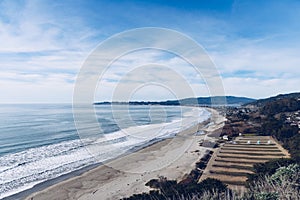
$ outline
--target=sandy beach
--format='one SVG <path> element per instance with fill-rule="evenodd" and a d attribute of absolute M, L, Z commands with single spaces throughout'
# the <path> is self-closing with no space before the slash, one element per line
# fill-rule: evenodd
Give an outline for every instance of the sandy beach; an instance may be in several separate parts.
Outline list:
<path fill-rule="evenodd" d="M 212 114 L 209 122 L 204 122 L 181 132 L 175 137 L 171 139 L 166 139 L 151 145 L 135 152 L 116 159 L 86 172 L 78 176 L 66 180 L 30 195 L 25 199 L 38 199 L 42 200 L 57 199 L 118 199 L 128 197 L 133 194 L 138 193 L 147 192 L 150 188 L 144 185 L 150 180 L 162 176 L 172 179 L 180 180 L 193 169 L 195 168 L 195 164 L 205 153 L 208 148 L 199 146 L 199 141 L 205 139 L 214 139 L 209 137 L 210 133 L 221 128 L 225 119 L 223 116 L 219 115 L 217 111 L 209 109 Z M 205 135 L 194 135 L 198 130 L 204 131 Z"/>

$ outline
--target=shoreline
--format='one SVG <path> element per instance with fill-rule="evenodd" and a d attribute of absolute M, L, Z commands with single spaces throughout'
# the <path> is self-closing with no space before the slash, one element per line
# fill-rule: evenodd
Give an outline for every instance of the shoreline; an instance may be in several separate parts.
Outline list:
<path fill-rule="evenodd" d="M 209 108 L 205 108 L 211 113 L 211 117 L 208 119 L 177 134 L 174 138 L 170 138 L 158 140 L 150 144 L 140 147 L 129 152 L 104 164 L 94 164 L 61 176 L 36 185 L 34 187 L 3 199 L 47 199 L 51 198 L 66 199 L 99 199 L 99 197 L 107 199 L 113 199 L 127 197 L 135 193 L 149 192 L 149 188 L 144 185 L 148 181 L 159 176 L 164 176 L 170 179 L 180 180 L 194 168 L 196 163 L 204 154 L 208 148 L 198 146 L 198 141 L 205 138 L 212 132 L 220 128 L 218 125 L 223 122 L 225 118 L 219 114 L 216 110 Z M 194 134 L 199 130 L 204 131 L 205 134 L 195 136 Z M 183 154 L 181 156 L 173 157 L 174 153 L 179 153 Z M 165 163 L 161 167 L 161 161 L 170 160 L 170 162 Z M 176 152 L 176 148 L 180 149 Z M 180 148 L 182 146 L 186 148 Z"/>

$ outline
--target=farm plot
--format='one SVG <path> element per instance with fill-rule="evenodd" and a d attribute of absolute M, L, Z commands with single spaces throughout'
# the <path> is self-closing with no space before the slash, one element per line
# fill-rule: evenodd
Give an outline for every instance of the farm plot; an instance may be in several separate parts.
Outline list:
<path fill-rule="evenodd" d="M 229 188 L 236 190 L 245 190 L 244 186 L 247 179 L 247 175 L 253 173 L 253 165 L 257 163 L 261 163 L 266 162 L 273 159 L 284 158 L 290 157 L 289 156 L 288 152 L 279 145 L 272 137 L 268 136 L 250 136 L 246 137 L 237 137 L 232 143 L 227 143 L 222 146 L 217 150 L 215 152 L 210 160 L 199 181 L 203 180 L 207 178 L 214 178 L 218 179 L 227 184 Z"/>

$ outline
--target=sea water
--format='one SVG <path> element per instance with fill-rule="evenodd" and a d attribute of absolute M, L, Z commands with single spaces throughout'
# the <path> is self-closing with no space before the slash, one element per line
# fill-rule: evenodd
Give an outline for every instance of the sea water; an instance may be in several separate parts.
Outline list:
<path fill-rule="evenodd" d="M 90 138 L 82 138 L 78 132 L 75 125 L 72 109 L 72 105 L 64 104 L 25 104 L 9 105 L 0 105 L 0 198 L 6 197 L 30 188 L 39 183 L 44 182 L 85 167 L 101 162 L 112 159 L 140 146 L 145 146 L 155 141 L 174 136 L 178 132 L 183 130 L 209 118 L 210 114 L 207 110 L 200 108 L 173 106 L 143 106 L 139 105 L 125 106 L 120 105 L 111 107 L 110 105 L 95 105 L 95 116 L 99 122 L 97 127 L 86 122 L 82 128 L 86 132 L 97 129 L 99 134 Z M 96 155 L 89 151 L 89 147 L 97 146 L 101 153 Z"/>

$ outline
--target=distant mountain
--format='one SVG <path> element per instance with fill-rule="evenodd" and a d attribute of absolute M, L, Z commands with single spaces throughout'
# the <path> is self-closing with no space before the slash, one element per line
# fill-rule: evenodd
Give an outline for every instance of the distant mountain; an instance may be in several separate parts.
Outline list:
<path fill-rule="evenodd" d="M 244 97 L 224 96 L 215 96 L 213 97 L 205 97 L 191 98 L 187 98 L 179 100 L 175 100 L 159 101 L 160 102 L 152 101 L 141 101 L 121 102 L 99 102 L 95 103 L 95 105 L 99 105 L 116 104 L 122 105 L 126 104 L 133 105 L 186 105 L 199 106 L 203 106 L 232 105 L 237 106 L 255 101 L 255 99 L 248 98 Z"/>
<path fill-rule="evenodd" d="M 274 102 L 278 103 L 282 101 L 285 101 L 289 99 L 300 99 L 300 93 L 292 93 L 288 94 L 281 94 L 276 96 L 263 99 L 261 99 L 247 103 L 244 104 L 244 106 L 251 106 L 263 107 L 267 105 L 267 104 L 276 103 Z"/>
<path fill-rule="evenodd" d="M 247 103 L 249 103 L 255 101 L 255 99 L 252 99 L 244 97 L 225 96 L 216 96 L 212 97 L 204 97 L 192 98 L 188 98 L 177 101 L 166 101 L 170 103 L 170 102 L 179 104 L 184 105 L 224 105 L 224 104 L 231 105 L 241 105 Z"/>

